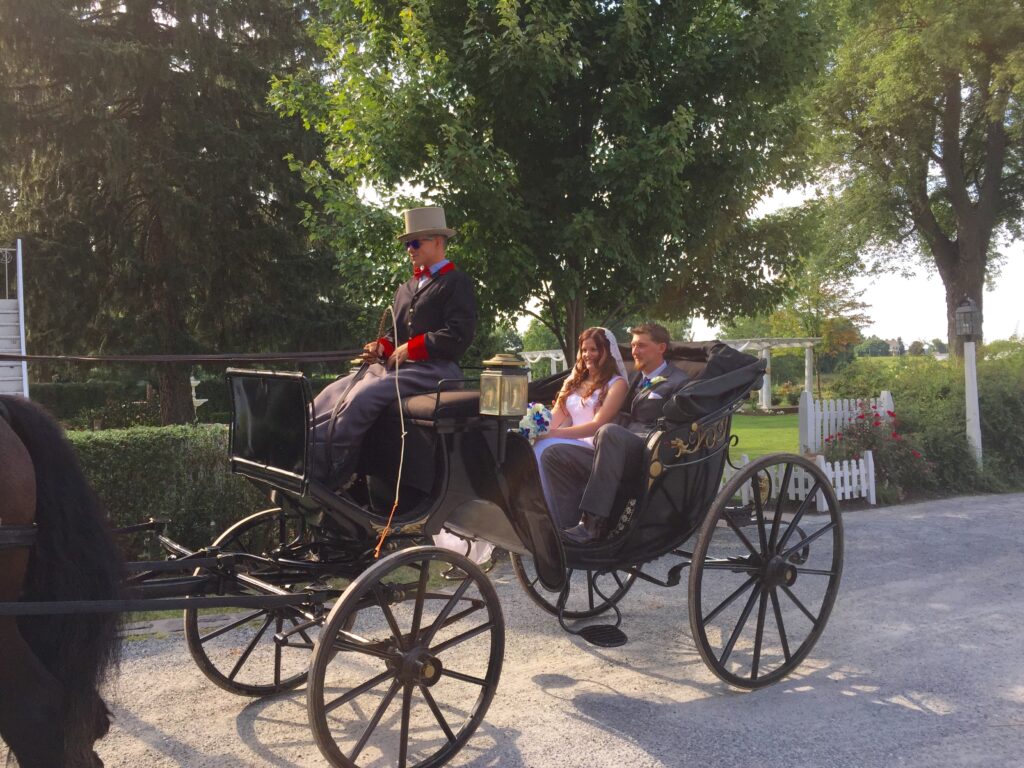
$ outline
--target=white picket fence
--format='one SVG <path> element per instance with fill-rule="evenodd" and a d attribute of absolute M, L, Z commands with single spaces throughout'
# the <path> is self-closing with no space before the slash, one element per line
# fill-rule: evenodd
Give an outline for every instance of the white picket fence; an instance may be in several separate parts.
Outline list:
<path fill-rule="evenodd" d="M 839 501 L 861 498 L 866 498 L 871 505 L 876 504 L 875 487 L 875 474 L 872 451 L 866 451 L 860 459 L 837 462 L 827 462 L 821 454 L 813 457 L 814 462 L 821 468 L 832 485 Z M 792 473 L 787 497 L 791 500 L 804 500 L 811 489 L 813 482 L 810 474 L 799 467 L 795 467 Z M 741 455 L 736 469 L 726 463 L 723 479 L 723 485 L 743 467 L 751 462 L 746 455 Z M 772 483 L 776 486 L 782 482 L 783 465 L 776 465 L 768 469 L 772 477 Z M 824 493 L 818 491 L 816 501 L 817 512 L 827 511 L 827 503 Z M 749 483 L 741 489 L 741 498 L 743 505 L 751 502 L 751 490 Z"/>
<path fill-rule="evenodd" d="M 879 397 L 863 401 L 845 399 L 820 401 L 813 399 L 810 392 L 804 390 L 801 394 L 799 404 L 799 451 L 805 454 L 816 454 L 822 451 L 826 437 L 837 434 L 850 422 L 854 421 L 864 409 L 870 410 L 874 405 L 883 420 L 889 420 L 886 412 L 895 410 L 891 393 L 883 390 Z"/>

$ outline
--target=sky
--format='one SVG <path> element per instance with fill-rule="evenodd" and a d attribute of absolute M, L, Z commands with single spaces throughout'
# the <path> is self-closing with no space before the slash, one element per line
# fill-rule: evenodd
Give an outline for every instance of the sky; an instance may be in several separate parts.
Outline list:
<path fill-rule="evenodd" d="M 860 299 L 869 306 L 865 311 L 871 322 L 861 330 L 866 338 L 873 335 L 885 339 L 902 338 L 906 346 L 916 340 L 928 342 L 936 338 L 947 341 L 947 326 L 945 310 L 945 291 L 937 272 L 920 266 L 913 277 L 886 275 L 855 280 L 855 288 L 864 291 Z M 1020 295 L 1024 284 L 1024 242 L 1016 241 L 1005 249 L 1006 260 L 994 290 L 984 293 L 983 333 L 986 341 L 1009 338 L 1012 334 L 1024 334 L 1024 298 Z M 814 193 L 810 188 L 788 191 L 780 191 L 764 200 L 754 211 L 755 216 L 773 212 L 781 208 L 799 204 Z M 694 340 L 706 340 L 717 336 L 718 328 L 697 317 L 693 322 Z"/>
<path fill-rule="evenodd" d="M 920 266 L 912 279 L 891 275 L 855 280 L 856 288 L 865 290 L 861 298 L 868 306 L 866 313 L 872 322 L 861 330 L 865 337 L 874 335 L 886 339 L 901 337 L 907 346 L 914 340 L 930 341 L 936 337 L 946 342 L 945 290 L 937 274 Z M 987 341 L 1009 338 L 1013 334 L 1024 334 L 1024 242 L 1017 241 L 1006 250 L 1007 260 L 997 281 L 995 289 L 984 294 L 984 336 Z M 717 336 L 717 328 L 710 326 L 700 317 L 693 322 L 694 340 L 705 340 Z"/>

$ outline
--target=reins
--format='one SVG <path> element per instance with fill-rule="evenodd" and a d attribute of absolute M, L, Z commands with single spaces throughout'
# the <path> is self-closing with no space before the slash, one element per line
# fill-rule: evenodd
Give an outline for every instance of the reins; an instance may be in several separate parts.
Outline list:
<path fill-rule="evenodd" d="M 0 362 L 98 363 L 180 364 L 226 364 L 284 362 L 312 362 L 348 360 L 362 350 L 351 350 L 280 353 L 240 353 L 177 355 L 107 355 L 95 356 L 73 355 L 23 355 L 7 353 L 0 353 Z"/>

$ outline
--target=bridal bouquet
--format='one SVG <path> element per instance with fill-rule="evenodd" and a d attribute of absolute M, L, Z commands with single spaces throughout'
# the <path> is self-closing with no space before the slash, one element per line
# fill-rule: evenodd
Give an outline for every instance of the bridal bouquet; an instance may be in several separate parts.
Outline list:
<path fill-rule="evenodd" d="M 520 434 L 527 438 L 532 442 L 538 436 L 547 431 L 551 423 L 552 415 L 549 409 L 541 403 L 533 402 L 528 405 L 527 411 L 520 422 L 519 427 Z"/>

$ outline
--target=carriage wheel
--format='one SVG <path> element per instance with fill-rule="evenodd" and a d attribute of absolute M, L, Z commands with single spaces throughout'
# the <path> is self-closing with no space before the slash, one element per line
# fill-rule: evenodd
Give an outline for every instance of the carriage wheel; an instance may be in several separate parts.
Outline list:
<path fill-rule="evenodd" d="M 262 696 L 296 688 L 305 681 L 310 654 L 318 632 L 318 626 L 306 626 L 309 620 L 292 607 L 264 609 L 222 610 L 215 616 L 200 615 L 196 608 L 184 611 L 185 639 L 191 655 L 202 672 L 215 684 L 230 692 L 243 695 Z M 226 529 L 212 544 L 223 551 L 265 555 L 288 548 L 301 552 L 310 532 L 302 518 L 276 507 L 255 513 Z M 236 570 L 264 578 L 290 591 L 299 591 L 312 582 L 308 575 L 294 574 L 288 582 L 282 583 L 283 570 L 273 566 L 257 567 L 240 562 Z M 275 635 L 286 634 L 284 642 L 275 642 Z M 258 591 L 242 589 L 242 594 L 263 594 Z"/>
<path fill-rule="evenodd" d="M 496 591 L 478 566 L 459 554 L 435 547 L 418 547 L 397 552 L 382 559 L 358 577 L 335 604 L 319 637 L 311 664 L 307 698 L 310 724 L 321 752 L 333 766 L 346 768 L 375 765 L 431 767 L 444 765 L 460 750 L 481 723 L 496 690 L 504 652 L 504 622 Z M 468 574 L 459 582 L 444 581 L 439 573 L 453 565 Z"/>
<path fill-rule="evenodd" d="M 757 688 L 773 683 L 792 672 L 807 656 L 825 627 L 836 597 L 842 569 L 843 528 L 833 488 L 817 465 L 801 456 L 778 454 L 760 458 L 743 468 L 719 493 L 704 520 L 693 556 L 689 585 L 689 615 L 692 633 L 703 660 L 719 678 L 740 688 Z M 828 509 L 819 514 L 815 500 L 821 492 Z M 798 489 L 802 499 L 790 498 L 791 489 Z"/>
<path fill-rule="evenodd" d="M 594 617 L 610 609 L 622 599 L 636 581 L 636 575 L 623 571 L 598 571 L 568 568 L 565 590 L 568 592 L 563 617 L 570 619 L 580 619 Z M 514 574 L 531 600 L 550 614 L 557 616 L 559 612 L 557 606 L 560 593 L 546 590 L 540 582 L 531 559 L 510 553 Z"/>

